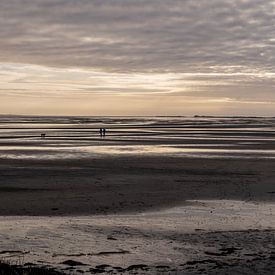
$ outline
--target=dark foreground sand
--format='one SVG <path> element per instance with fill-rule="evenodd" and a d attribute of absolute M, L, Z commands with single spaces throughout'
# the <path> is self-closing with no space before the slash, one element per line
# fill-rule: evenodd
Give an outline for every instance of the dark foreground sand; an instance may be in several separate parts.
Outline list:
<path fill-rule="evenodd" d="M 136 212 L 186 204 L 186 200 L 227 199 L 250 201 L 275 201 L 275 188 L 274 184 L 275 174 L 275 159 L 229 159 L 183 158 L 159 156 L 135 156 L 119 157 L 104 157 L 86 160 L 50 161 L 2 160 L 0 164 L 0 215 L 41 215 L 45 216 L 60 215 L 75 215 L 102 214 Z"/>
<path fill-rule="evenodd" d="M 275 274 L 275 210 L 274 206 L 275 198 L 275 159 L 236 159 L 181 158 L 170 156 L 129 156 L 103 157 L 79 160 L 2 160 L 0 164 L 0 216 L 0 255 L 3 260 L 23 264 L 30 262 L 44 266 L 52 266 L 68 274 L 94 273 L 127 274 L 137 273 L 144 274 Z"/>

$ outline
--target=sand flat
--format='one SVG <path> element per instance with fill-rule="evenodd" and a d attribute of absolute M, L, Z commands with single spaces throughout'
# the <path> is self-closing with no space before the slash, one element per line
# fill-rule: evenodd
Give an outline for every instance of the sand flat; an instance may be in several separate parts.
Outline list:
<path fill-rule="evenodd" d="M 0 122 L 0 257 L 11 260 L 53 266 L 68 273 L 68 267 L 76 273 L 102 273 L 127 274 L 133 271 L 143 274 L 157 274 L 161 272 L 173 274 L 214 274 L 274 274 L 275 233 L 275 190 L 274 186 L 275 172 L 274 146 L 275 140 L 274 118 L 57 118 L 1 117 Z M 98 128 L 102 125 L 108 129 L 105 139 L 98 137 Z M 63 262 L 74 261 L 84 264 L 72 267 Z M 47 133 L 46 139 L 40 139 L 41 129 Z"/>

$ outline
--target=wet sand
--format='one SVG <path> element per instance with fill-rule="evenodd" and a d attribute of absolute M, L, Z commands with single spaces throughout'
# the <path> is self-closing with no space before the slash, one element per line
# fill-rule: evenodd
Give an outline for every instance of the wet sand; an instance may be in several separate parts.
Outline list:
<path fill-rule="evenodd" d="M 154 209 L 159 209 L 186 204 L 187 200 L 221 199 L 251 201 L 270 201 L 274 202 L 275 196 L 274 180 L 275 176 L 275 160 L 261 159 L 205 159 L 156 156 L 120 156 L 87 160 L 55 161 L 30 161 L 25 160 L 9 161 L 0 161 L 0 176 L 1 180 L 0 193 L 0 215 L 27 215 L 36 216 L 101 214 L 139 212 Z"/>
<path fill-rule="evenodd" d="M 275 203 L 274 174 L 275 160 L 261 159 L 208 159 L 161 157 L 132 157 L 126 156 L 73 161 L 18 161 L 11 163 L 1 162 L 0 215 L 0 241 L 1 247 L 0 256 L 5 260 L 28 262 L 41 266 L 54 267 L 58 270 L 67 273 L 72 270 L 77 273 L 95 274 L 102 273 L 121 274 L 135 272 L 142 274 L 273 274 L 275 266 L 274 260 L 275 246 Z"/>
<path fill-rule="evenodd" d="M 40 118 L 35 120 L 31 118 L 3 119 L 0 124 L 0 259 L 22 264 L 30 262 L 37 265 L 50 266 L 67 273 L 86 274 L 100 273 L 123 274 L 135 273 L 150 274 L 274 274 L 275 266 L 275 196 L 274 119 L 248 118 L 224 119 L 220 118 L 176 119 L 110 119 L 103 122 L 109 127 L 108 136 L 103 140 L 98 137 L 97 128 L 103 120 L 91 122 L 88 118 Z M 47 139 L 41 140 L 39 134 L 42 129 L 47 131 Z"/>

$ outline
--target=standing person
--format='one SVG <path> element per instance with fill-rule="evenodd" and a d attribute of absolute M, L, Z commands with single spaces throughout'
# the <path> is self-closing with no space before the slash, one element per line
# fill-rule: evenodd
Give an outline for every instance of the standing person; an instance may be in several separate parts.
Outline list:
<path fill-rule="evenodd" d="M 106 128 L 103 128 L 103 135 L 105 138 L 106 132 Z"/>
<path fill-rule="evenodd" d="M 103 133 L 103 129 L 101 127 L 99 130 L 100 137 L 102 138 Z"/>

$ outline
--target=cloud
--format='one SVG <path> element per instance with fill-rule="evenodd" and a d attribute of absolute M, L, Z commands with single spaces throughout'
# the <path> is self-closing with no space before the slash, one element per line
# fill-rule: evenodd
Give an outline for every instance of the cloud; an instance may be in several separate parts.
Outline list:
<path fill-rule="evenodd" d="M 210 66 L 240 65 L 252 69 L 256 67 L 265 70 L 273 70 L 275 63 L 274 51 L 275 23 L 275 10 L 274 1 L 261 0 L 242 1 L 238 0 L 203 0 L 199 1 L 185 0 L 141 0 L 137 1 L 127 0 L 96 0 L 54 0 L 12 0 L 0 2 L 0 60 L 7 62 L 19 62 L 53 66 L 94 68 L 120 72 L 135 71 L 163 71 L 182 72 L 211 71 Z"/>
<path fill-rule="evenodd" d="M 100 96 L 125 96 L 134 103 L 134 98 L 149 108 L 154 98 L 159 99 L 157 108 L 164 108 L 170 104 L 170 110 L 174 103 L 180 111 L 179 103 L 185 105 L 198 103 L 202 109 L 203 102 L 209 104 L 209 110 L 216 104 L 238 104 L 238 109 L 242 110 L 242 104 L 254 106 L 258 112 L 264 111 L 262 105 L 266 102 L 275 102 L 275 3 L 271 0 L 135 0 L 10 0 L 0 2 L 0 100 L 13 101 L 8 97 L 32 98 L 35 106 L 39 110 L 39 98 L 81 99 L 83 105 L 86 97 L 96 102 Z"/>

